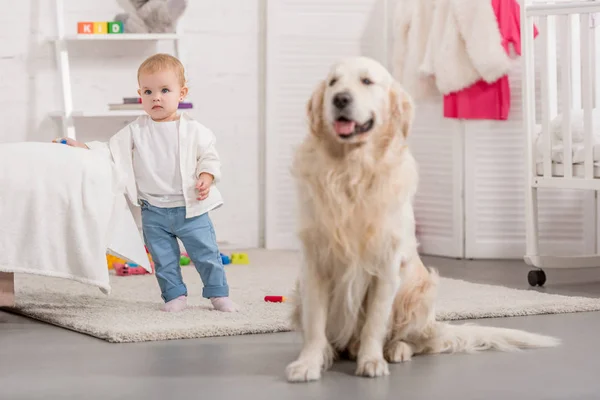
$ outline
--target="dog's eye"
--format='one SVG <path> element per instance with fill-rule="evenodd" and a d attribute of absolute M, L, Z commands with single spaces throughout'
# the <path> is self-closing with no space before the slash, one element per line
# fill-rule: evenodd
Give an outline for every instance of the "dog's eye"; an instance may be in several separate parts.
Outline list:
<path fill-rule="evenodd" d="M 363 78 L 362 77 L 361 82 L 366 85 L 370 85 L 374 83 L 368 78 Z"/>
<path fill-rule="evenodd" d="M 337 78 L 332 78 L 329 83 L 329 86 L 333 86 L 337 81 Z"/>

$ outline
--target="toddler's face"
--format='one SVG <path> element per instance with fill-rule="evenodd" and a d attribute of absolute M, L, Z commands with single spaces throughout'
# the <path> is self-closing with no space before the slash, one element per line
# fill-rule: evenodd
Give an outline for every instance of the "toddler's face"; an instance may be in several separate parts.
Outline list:
<path fill-rule="evenodd" d="M 169 121 L 177 118 L 177 111 L 179 102 L 182 101 L 187 93 L 187 88 L 180 86 L 176 73 L 171 70 L 163 70 L 152 73 L 141 73 L 139 80 L 139 87 L 138 92 L 141 97 L 144 111 L 150 115 L 154 121 Z"/>

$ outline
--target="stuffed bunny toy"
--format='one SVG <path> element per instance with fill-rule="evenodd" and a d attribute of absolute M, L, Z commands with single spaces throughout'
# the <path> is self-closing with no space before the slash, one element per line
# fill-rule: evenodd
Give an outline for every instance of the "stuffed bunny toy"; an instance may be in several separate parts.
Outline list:
<path fill-rule="evenodd" d="M 117 0 L 117 3 L 127 12 L 116 15 L 114 20 L 123 22 L 125 33 L 174 33 L 175 31 L 177 20 L 181 17 L 187 6 L 187 0 Z"/>

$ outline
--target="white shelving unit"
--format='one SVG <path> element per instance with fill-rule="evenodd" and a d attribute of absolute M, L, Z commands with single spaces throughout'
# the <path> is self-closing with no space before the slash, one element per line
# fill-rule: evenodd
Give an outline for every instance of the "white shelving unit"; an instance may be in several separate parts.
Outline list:
<path fill-rule="evenodd" d="M 54 39 L 58 66 L 61 79 L 63 110 L 50 113 L 51 117 L 60 119 L 62 127 L 62 136 L 75 139 L 76 135 L 74 123 L 74 118 L 134 118 L 143 114 L 143 110 L 119 110 L 115 111 L 105 110 L 78 110 L 74 108 L 68 44 L 75 41 L 109 41 L 113 42 L 126 41 L 163 41 L 168 40 L 174 42 L 175 55 L 185 64 L 181 56 L 182 25 L 180 20 L 175 33 L 155 34 L 135 34 L 131 33 L 115 34 L 66 34 L 65 25 L 64 0 L 55 0 L 57 31 L 57 35 Z"/>
<path fill-rule="evenodd" d="M 108 110 L 106 111 L 100 110 L 98 111 L 73 111 L 70 115 L 74 118 L 91 118 L 114 117 L 136 117 L 144 114 L 144 110 Z M 51 113 L 50 112 L 50 116 L 56 118 L 64 118 L 66 114 L 62 111 L 56 111 Z"/>

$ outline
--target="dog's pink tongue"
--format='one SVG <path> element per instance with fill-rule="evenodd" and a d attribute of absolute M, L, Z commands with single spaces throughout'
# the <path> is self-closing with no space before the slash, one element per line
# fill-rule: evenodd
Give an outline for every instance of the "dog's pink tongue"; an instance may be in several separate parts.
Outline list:
<path fill-rule="evenodd" d="M 349 135 L 353 133 L 354 132 L 356 123 L 353 121 L 336 121 L 335 124 L 335 130 L 338 135 Z"/>

